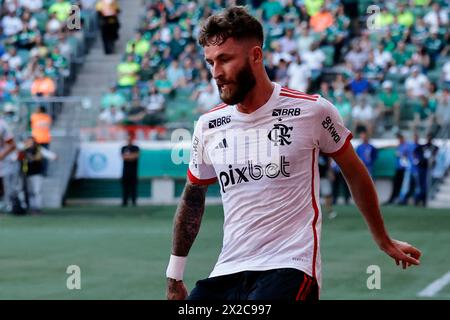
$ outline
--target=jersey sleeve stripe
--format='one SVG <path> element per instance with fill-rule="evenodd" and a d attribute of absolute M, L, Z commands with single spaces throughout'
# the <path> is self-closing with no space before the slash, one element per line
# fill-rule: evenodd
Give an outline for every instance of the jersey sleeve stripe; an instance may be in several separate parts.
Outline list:
<path fill-rule="evenodd" d="M 315 192 L 315 169 L 316 165 L 315 162 L 316 152 L 316 148 L 312 149 L 312 166 L 311 171 L 312 169 L 311 182 L 311 199 L 312 205 L 314 212 L 314 218 L 312 224 L 312 228 L 314 240 L 313 256 L 312 263 L 312 274 L 313 278 L 316 278 L 316 266 L 318 250 L 318 237 L 316 227 L 319 215 L 319 211 L 316 199 Z"/>
<path fill-rule="evenodd" d="M 281 90 L 283 92 L 299 95 L 306 96 L 312 98 L 317 98 L 320 96 L 316 94 L 314 95 L 307 94 L 303 92 L 296 90 L 290 89 L 286 87 L 282 87 Z"/>
<path fill-rule="evenodd" d="M 280 96 L 284 97 L 288 97 L 292 98 L 301 99 L 312 101 L 316 101 L 319 99 L 317 98 L 312 98 L 308 96 L 299 95 L 295 94 L 291 94 L 286 92 L 281 91 Z"/>
<path fill-rule="evenodd" d="M 339 150 L 336 151 L 332 153 L 323 153 L 324 155 L 334 157 L 339 155 L 344 152 L 349 145 L 350 145 L 350 141 L 353 137 L 352 133 L 350 132 L 346 139 L 344 143 Z"/>
<path fill-rule="evenodd" d="M 187 175 L 190 181 L 191 182 L 195 184 L 202 185 L 209 185 L 214 183 L 217 181 L 217 177 L 212 178 L 208 179 L 199 179 L 192 174 L 190 170 L 188 168 Z"/>
<path fill-rule="evenodd" d="M 227 104 L 223 103 L 215 107 L 210 110 L 209 109 L 206 113 L 205 111 L 205 114 L 213 112 L 224 108 L 228 106 Z"/>

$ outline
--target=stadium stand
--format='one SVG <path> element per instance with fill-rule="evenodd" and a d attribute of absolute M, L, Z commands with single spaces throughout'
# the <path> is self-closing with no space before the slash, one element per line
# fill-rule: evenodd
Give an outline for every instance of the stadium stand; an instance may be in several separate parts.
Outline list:
<path fill-rule="evenodd" d="M 136 31 L 124 49 L 121 62 L 117 66 L 117 83 L 112 92 L 105 92 L 99 122 L 106 119 L 114 125 L 130 125 L 158 129 L 158 133 L 148 136 L 156 140 L 169 140 L 173 130 L 180 128 L 193 129 L 194 120 L 202 113 L 220 102 L 216 86 L 203 60 L 202 51 L 196 41 L 200 26 L 208 16 L 226 6 L 233 4 L 245 5 L 263 22 L 265 34 L 266 69 L 271 79 L 298 90 L 310 93 L 319 93 L 334 103 L 348 126 L 356 134 L 365 127 L 374 139 L 393 139 L 398 131 L 403 131 L 410 137 L 417 130 L 423 138 L 428 131 L 441 138 L 448 124 L 449 105 L 448 92 L 449 85 L 449 7 L 447 1 L 412 0 L 408 1 L 292 1 L 204 1 L 199 5 L 191 1 L 151 1 L 143 0 L 143 11 L 136 26 Z M 375 169 L 375 178 L 390 178 L 393 174 L 394 149 L 381 150 Z M 159 175 L 148 172 L 147 179 Z M 370 5 L 375 5 L 375 11 L 367 11 Z M 177 178 L 184 179 L 184 171 Z"/>
<path fill-rule="evenodd" d="M 25 1 L 13 1 L 1 0 L 0 5 L 0 26 L 2 31 L 0 35 L 0 55 L 1 59 L 0 72 L 1 81 L 0 88 L 0 108 L 12 104 L 17 106 L 20 100 L 37 96 L 67 96 L 86 55 L 96 36 L 96 13 L 91 9 L 84 9 L 79 1 L 41 0 Z M 81 10 L 81 27 L 72 29 L 65 23 L 72 12 L 72 5 L 77 5 Z M 30 115 L 34 110 L 28 110 Z"/>
<path fill-rule="evenodd" d="M 358 1 L 356 14 L 354 3 L 349 1 L 273 1 L 237 1 L 248 6 L 264 23 L 266 37 L 267 67 L 272 79 L 299 90 L 309 92 L 319 92 L 339 106 L 350 127 L 359 131 L 358 124 L 362 122 L 372 124 L 373 137 L 392 138 L 398 129 L 429 131 L 437 132 L 442 125 L 435 115 L 438 109 L 445 108 L 445 91 L 449 86 L 448 76 L 449 34 L 448 3 L 444 1 Z M 128 116 L 123 123 L 151 125 L 162 125 L 170 129 L 183 127 L 192 129 L 193 122 L 201 112 L 219 102 L 218 92 L 210 76 L 195 39 L 202 21 L 212 13 L 225 6 L 227 1 L 205 1 L 200 7 L 189 1 L 144 1 L 144 11 L 138 23 L 135 36 L 129 40 L 121 62 L 117 67 L 117 94 L 127 101 L 121 110 Z M 381 12 L 376 19 L 370 20 L 367 10 L 369 5 L 377 5 Z M 136 110 L 144 112 L 144 116 L 134 117 Z M 155 100 L 161 101 L 157 107 L 150 102 Z M 156 136 L 164 140 L 170 133 L 169 129 L 166 136 Z M 205 106 L 203 101 L 210 101 L 209 106 Z"/>
<path fill-rule="evenodd" d="M 0 0 L 0 111 L 2 117 L 8 124 L 18 145 L 31 133 L 30 116 L 38 106 L 45 106 L 51 115 L 58 127 L 64 115 L 63 110 L 66 103 L 83 64 L 95 40 L 97 33 L 97 14 L 87 0 L 76 1 L 58 0 Z M 76 155 L 76 142 L 67 143 L 75 140 L 67 135 L 53 140 L 51 148 L 59 154 L 60 160 L 50 169 L 50 176 L 44 181 L 45 197 L 54 197 L 54 202 L 60 205 L 63 194 L 70 177 L 71 167 Z M 47 206 L 48 201 L 44 199 Z"/>
<path fill-rule="evenodd" d="M 104 89 L 102 99 L 94 99 L 97 122 L 93 124 L 87 117 L 93 117 L 89 112 L 82 114 L 81 132 L 83 141 L 117 141 L 123 138 L 123 128 L 137 129 L 148 140 L 169 140 L 173 131 L 179 128 L 193 129 L 194 122 L 200 115 L 220 102 L 217 88 L 203 59 L 202 52 L 196 41 L 200 26 L 207 17 L 224 7 L 234 4 L 246 5 L 263 23 L 266 37 L 265 41 L 266 69 L 271 79 L 294 89 L 310 93 L 319 93 L 334 103 L 349 128 L 356 134 L 365 126 L 374 139 L 393 139 L 399 130 L 410 134 L 417 129 L 423 137 L 429 131 L 442 138 L 450 121 L 449 91 L 450 86 L 449 1 L 435 0 L 364 1 L 341 0 L 232 1 L 206 0 L 199 3 L 186 0 L 141 0 L 141 16 L 136 20 L 125 22 L 135 26 L 135 32 L 125 40 L 126 44 L 120 47 L 121 61 L 108 67 L 116 71 L 115 85 L 98 86 Z M 0 0 L 1 9 L 0 22 L 0 107 L 11 122 L 18 121 L 18 101 L 38 96 L 65 97 L 71 95 L 77 77 L 98 34 L 94 0 L 69 1 L 65 0 Z M 81 28 L 71 30 L 64 23 L 73 5 L 81 7 Z M 72 93 L 77 96 L 89 95 L 95 88 L 89 82 L 95 79 L 95 70 L 82 76 L 84 85 L 75 89 Z M 392 153 L 381 153 L 375 176 L 388 176 L 392 174 L 383 164 L 389 163 Z M 101 67 L 104 79 L 110 76 L 102 70 L 116 57 L 105 57 Z M 94 69 L 101 54 L 89 62 L 89 69 Z M 72 114 L 63 116 L 64 121 L 70 121 Z M 62 110 L 55 108 L 54 118 Z M 30 103 L 29 115 L 35 105 Z"/>

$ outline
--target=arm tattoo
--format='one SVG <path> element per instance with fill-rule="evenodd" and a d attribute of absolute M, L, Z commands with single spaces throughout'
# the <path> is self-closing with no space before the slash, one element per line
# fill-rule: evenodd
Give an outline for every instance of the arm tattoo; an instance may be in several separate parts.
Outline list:
<path fill-rule="evenodd" d="M 203 216 L 205 204 L 205 197 L 207 189 L 207 186 L 201 185 L 193 185 L 188 182 L 185 187 L 183 194 L 174 219 L 174 232 L 172 253 L 177 256 L 187 256 L 200 228 L 202 216 Z"/>

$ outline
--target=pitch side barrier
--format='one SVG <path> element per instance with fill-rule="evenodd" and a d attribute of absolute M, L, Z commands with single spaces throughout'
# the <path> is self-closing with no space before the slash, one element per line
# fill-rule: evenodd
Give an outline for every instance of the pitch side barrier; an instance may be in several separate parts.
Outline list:
<path fill-rule="evenodd" d="M 136 143 L 141 149 L 138 171 L 142 193 L 140 191 L 140 199 L 142 203 L 157 204 L 176 204 L 182 192 L 186 179 L 186 174 L 191 154 L 191 150 L 195 138 L 189 130 L 181 130 L 173 132 L 171 141 L 148 141 L 148 135 L 143 135 L 142 139 L 137 138 Z M 75 178 L 79 190 L 93 190 L 88 197 L 80 193 L 69 195 L 69 199 L 78 202 L 120 202 L 120 185 L 119 180 L 121 175 L 122 163 L 119 152 L 120 148 L 126 141 L 126 134 L 121 139 L 114 141 L 81 141 L 77 161 L 77 169 Z M 391 180 L 395 172 L 395 149 L 398 142 L 394 139 L 374 139 L 370 142 L 379 149 L 379 156 L 375 164 L 374 173 L 374 178 L 381 200 L 389 196 L 391 185 Z M 210 185 L 207 197 L 208 201 L 220 203 L 220 182 Z M 434 142 L 439 146 L 444 146 L 447 141 L 438 139 Z M 224 138 L 228 139 L 225 133 L 225 137 L 216 137 L 218 147 Z M 355 147 L 361 142 L 355 138 L 352 143 Z M 240 159 L 240 154 L 236 153 L 234 159 Z M 256 137 L 259 133 L 255 132 L 252 137 Z M 102 190 L 109 190 L 107 195 Z M 221 158 L 215 160 L 230 160 Z M 226 182 L 225 176 L 222 183 Z"/>

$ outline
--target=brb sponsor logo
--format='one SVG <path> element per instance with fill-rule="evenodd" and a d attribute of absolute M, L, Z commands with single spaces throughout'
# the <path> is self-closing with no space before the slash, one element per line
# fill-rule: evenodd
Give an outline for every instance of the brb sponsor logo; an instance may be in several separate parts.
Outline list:
<path fill-rule="evenodd" d="M 299 116 L 301 111 L 301 109 L 299 108 L 284 108 L 280 109 L 274 109 L 272 113 L 272 116 L 276 117 L 283 116 Z"/>
<path fill-rule="evenodd" d="M 239 168 L 235 168 L 231 165 L 229 165 L 229 170 L 220 172 L 219 177 L 222 192 L 225 193 L 226 191 L 226 187 L 243 183 L 247 183 L 251 180 L 258 181 L 264 176 L 266 176 L 271 179 L 277 178 L 281 173 L 281 175 L 289 178 L 290 174 L 287 170 L 290 164 L 287 160 L 285 156 L 281 156 L 279 162 L 280 163 L 270 163 L 266 165 L 254 165 L 252 161 L 248 161 L 248 165 L 244 167 Z"/>
<path fill-rule="evenodd" d="M 231 122 L 231 116 L 225 116 L 209 121 L 209 129 L 219 127 L 225 124 L 227 124 Z"/>
<path fill-rule="evenodd" d="M 335 143 L 339 142 L 341 138 L 337 131 L 335 127 L 335 125 L 332 121 L 332 120 L 328 115 L 325 120 L 322 123 L 323 128 L 327 129 L 327 130 L 330 134 L 332 138 Z"/>

